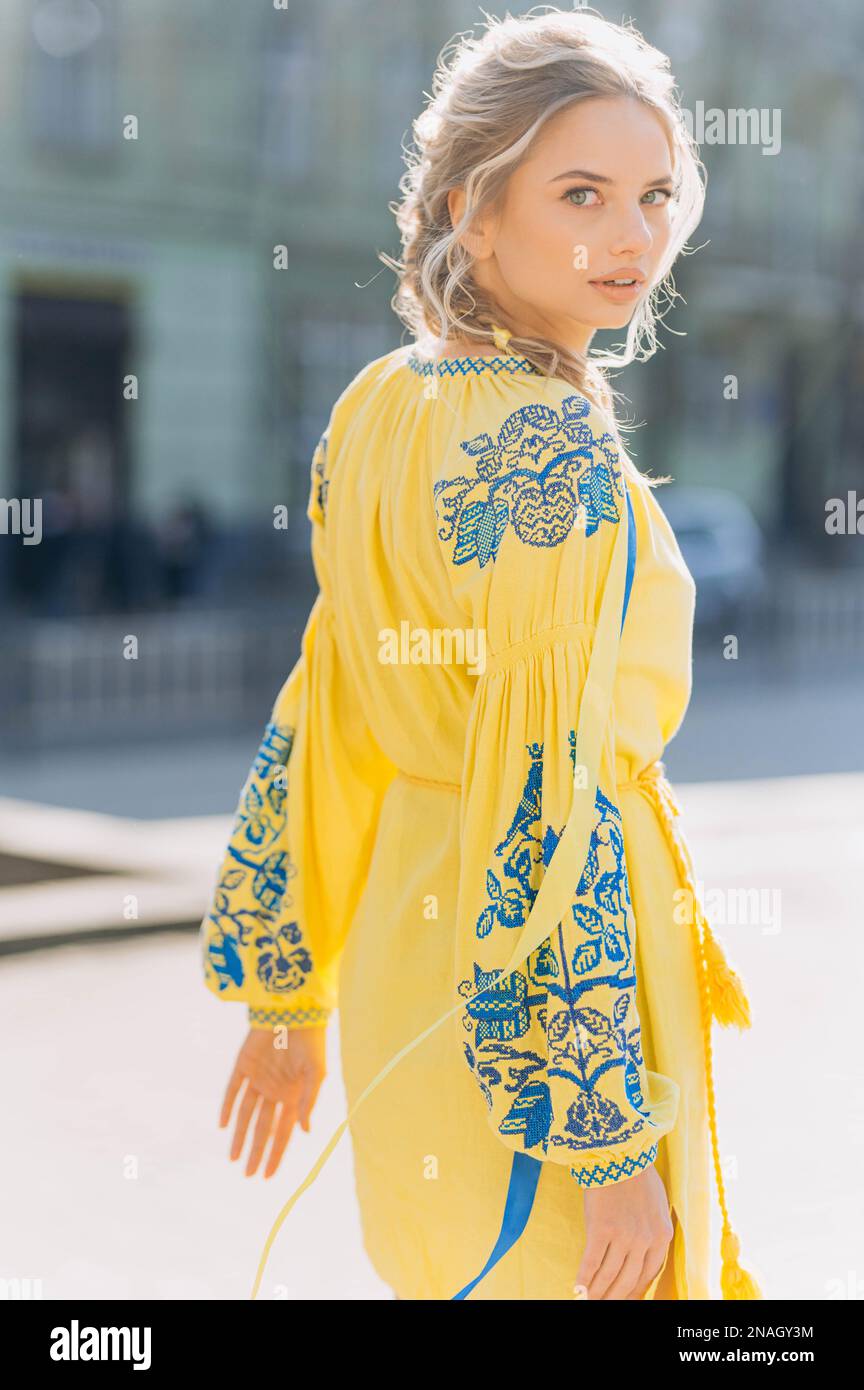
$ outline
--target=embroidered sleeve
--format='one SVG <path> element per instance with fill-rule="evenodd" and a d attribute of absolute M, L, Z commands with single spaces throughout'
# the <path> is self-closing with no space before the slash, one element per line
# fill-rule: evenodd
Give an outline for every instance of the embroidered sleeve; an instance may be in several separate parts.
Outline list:
<path fill-rule="evenodd" d="M 677 1103 L 677 1085 L 651 1073 L 652 1108 L 646 1104 L 649 1095 L 636 1002 L 635 921 L 630 893 L 620 810 L 608 788 L 598 787 L 588 857 L 568 915 L 519 970 L 502 979 L 497 964 L 511 955 L 515 933 L 523 926 L 564 827 L 544 815 L 544 783 L 559 752 L 546 741 L 513 747 L 512 756 L 525 772 L 521 791 L 510 812 L 496 819 L 501 838 L 487 847 L 485 882 L 470 942 L 460 943 L 460 953 L 471 969 L 459 983 L 466 1002 L 463 1049 L 500 1139 L 537 1157 L 569 1164 L 574 1178 L 584 1187 L 600 1186 L 633 1176 L 656 1158 L 658 1140 L 672 1127 Z M 568 730 L 570 762 L 576 761 L 576 730 Z"/>
<path fill-rule="evenodd" d="M 458 596 L 476 624 L 485 628 L 489 662 L 476 685 L 465 751 L 460 821 L 461 855 L 457 941 L 457 986 L 465 1001 L 461 1049 L 485 1103 L 489 1125 L 504 1145 L 567 1166 L 577 1182 L 587 1188 L 628 1179 L 656 1159 L 658 1142 L 674 1125 L 680 1091 L 675 1080 L 646 1070 L 637 1002 L 636 924 L 615 781 L 615 719 L 610 707 L 603 745 L 590 760 L 599 770 L 588 853 L 565 916 L 519 969 L 503 976 L 567 822 L 583 751 L 577 748 L 578 713 L 612 549 L 627 501 L 615 444 L 600 415 L 581 395 L 564 393 L 562 400 L 524 404 L 460 443 L 464 462 L 451 458 L 434 486 L 443 552 Z"/>
<path fill-rule="evenodd" d="M 326 428 L 314 449 L 310 472 L 310 486 L 307 507 L 307 517 L 315 524 L 324 526 L 326 519 L 327 500 L 330 478 L 329 473 L 328 454 L 331 425 Z"/>
<path fill-rule="evenodd" d="M 307 623 L 301 655 L 279 692 L 241 792 L 230 837 L 222 858 L 210 907 L 200 929 L 205 983 L 220 999 L 246 1001 L 251 1026 L 264 1027 L 283 1022 L 293 1027 L 313 1026 L 326 1021 L 335 1006 L 335 989 L 331 969 L 332 959 L 322 941 L 314 942 L 302 919 L 299 879 L 302 837 L 289 831 L 289 814 L 303 803 L 302 789 L 304 752 L 297 739 L 308 711 L 310 667 L 315 664 L 322 605 L 320 594 Z"/>
<path fill-rule="evenodd" d="M 329 585 L 325 538 L 328 435 L 326 431 L 313 456 L 308 513 L 312 522 L 312 552 L 319 590 L 304 631 L 299 657 L 276 698 L 240 796 L 200 936 L 205 983 L 218 998 L 245 1001 L 252 1027 L 268 1028 L 281 1022 L 295 1028 L 322 1024 L 338 1005 L 338 966 L 369 863 L 382 798 L 395 770 L 380 750 L 368 726 L 339 645 Z"/>

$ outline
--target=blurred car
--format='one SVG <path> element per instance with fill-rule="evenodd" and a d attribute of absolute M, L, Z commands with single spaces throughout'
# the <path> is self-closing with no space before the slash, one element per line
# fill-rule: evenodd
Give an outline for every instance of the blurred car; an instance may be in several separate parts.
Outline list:
<path fill-rule="evenodd" d="M 733 629 L 758 603 L 765 587 L 764 540 L 761 529 L 749 507 L 738 495 L 723 489 L 707 487 L 670 486 L 658 490 L 655 495 L 675 533 L 681 552 L 696 584 L 695 625 L 699 628 L 718 625 Z"/>

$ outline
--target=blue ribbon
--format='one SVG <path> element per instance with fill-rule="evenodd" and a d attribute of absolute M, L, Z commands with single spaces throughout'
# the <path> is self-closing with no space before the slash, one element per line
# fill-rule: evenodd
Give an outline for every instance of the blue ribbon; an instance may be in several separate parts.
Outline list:
<path fill-rule="evenodd" d="M 621 626 L 622 632 L 628 608 L 635 569 L 636 555 L 636 526 L 631 497 L 629 489 L 625 486 L 628 514 L 627 563 L 625 583 L 625 590 Z"/>
<path fill-rule="evenodd" d="M 534 1202 L 542 1161 L 524 1152 L 514 1151 L 508 1190 L 500 1232 L 492 1251 L 482 1271 L 456 1294 L 451 1301 L 465 1300 L 469 1294 L 516 1243 L 525 1230 Z M 626 617 L 635 570 L 636 552 L 636 526 L 630 492 L 625 483 L 628 517 L 627 562 L 621 629 Z"/>
<path fill-rule="evenodd" d="M 524 1231 L 532 1209 L 540 1171 L 543 1165 L 541 1161 L 524 1152 L 516 1151 L 513 1156 L 509 1185 L 501 1229 L 495 1245 L 482 1271 L 453 1297 L 452 1301 L 463 1300 L 515 1244 Z"/>

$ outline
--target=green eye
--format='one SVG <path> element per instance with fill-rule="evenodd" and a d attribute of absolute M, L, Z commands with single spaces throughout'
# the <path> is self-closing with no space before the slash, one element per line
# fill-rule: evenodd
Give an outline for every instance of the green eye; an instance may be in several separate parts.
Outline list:
<path fill-rule="evenodd" d="M 585 195 L 592 193 L 599 195 L 598 189 L 588 186 L 580 186 L 568 189 L 563 196 L 572 206 L 581 207 L 594 206 L 585 200 Z M 651 189 L 643 196 L 643 200 L 651 198 L 650 206 L 663 206 L 654 195 L 660 195 L 664 198 L 666 203 L 670 202 L 674 196 L 673 192 L 667 189 Z"/>
<path fill-rule="evenodd" d="M 585 186 L 580 187 L 575 187 L 567 190 L 564 196 L 566 200 L 570 201 L 574 195 L 582 195 L 590 193 L 597 193 L 596 189 Z M 578 206 L 582 207 L 591 205 L 583 201 L 578 202 L 572 202 L 572 206 Z"/>

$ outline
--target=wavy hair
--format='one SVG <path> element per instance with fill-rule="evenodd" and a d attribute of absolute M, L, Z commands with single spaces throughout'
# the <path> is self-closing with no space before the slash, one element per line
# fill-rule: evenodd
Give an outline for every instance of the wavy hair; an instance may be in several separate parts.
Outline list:
<path fill-rule="evenodd" d="M 620 26 L 582 8 L 569 12 L 542 5 L 520 16 L 499 20 L 482 11 L 487 26 L 479 38 L 458 34 L 440 52 L 428 104 L 412 123 L 414 149 L 403 150 L 407 168 L 398 185 L 403 199 L 388 204 L 401 233 L 401 261 L 379 251 L 379 258 L 397 273 L 399 283 L 390 305 L 413 335 L 418 351 L 432 357 L 456 336 L 484 345 L 496 343 L 495 324 L 510 334 L 507 349 L 526 357 L 544 375 L 564 378 L 603 411 L 620 447 L 625 471 L 650 485 L 669 479 L 648 479 L 637 471 L 623 448 L 620 431 L 634 426 L 616 421 L 615 400 L 606 372 L 652 356 L 657 346 L 656 326 L 662 299 L 669 308 L 678 296 L 670 270 L 704 212 L 706 174 L 680 105 L 668 57 L 646 41 L 630 22 Z M 670 242 L 651 289 L 630 320 L 622 353 L 590 351 L 583 355 L 549 339 L 526 336 L 472 276 L 472 257 L 459 241 L 477 213 L 500 206 L 509 177 L 528 154 L 546 123 L 566 106 L 592 97 L 632 96 L 652 109 L 663 122 L 675 161 Z M 461 221 L 454 228 L 448 208 L 448 193 L 457 186 L 465 189 L 466 206 Z"/>

